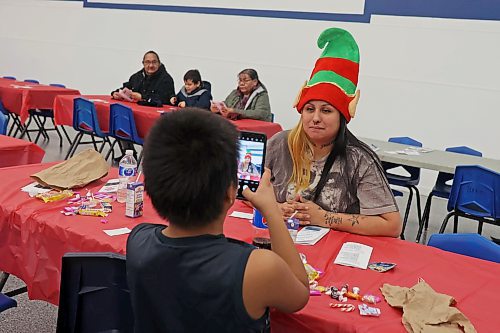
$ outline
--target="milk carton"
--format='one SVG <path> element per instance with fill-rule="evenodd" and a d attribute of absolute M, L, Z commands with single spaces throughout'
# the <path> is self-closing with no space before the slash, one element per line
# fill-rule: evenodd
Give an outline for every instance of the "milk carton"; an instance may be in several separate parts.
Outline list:
<path fill-rule="evenodd" d="M 126 203 L 125 211 L 125 215 L 132 218 L 139 217 L 143 215 L 143 205 L 144 183 L 142 182 L 132 182 L 127 184 Z"/>

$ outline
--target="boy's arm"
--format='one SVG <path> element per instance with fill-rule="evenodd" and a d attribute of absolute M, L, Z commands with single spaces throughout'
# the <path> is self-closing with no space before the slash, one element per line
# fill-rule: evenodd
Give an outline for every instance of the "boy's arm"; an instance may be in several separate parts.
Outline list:
<path fill-rule="evenodd" d="M 291 312 L 301 309 L 307 302 L 309 295 L 309 285 L 305 269 L 287 229 L 283 221 L 281 212 L 276 202 L 273 188 L 270 182 L 271 175 L 269 169 L 266 168 L 257 191 L 253 192 L 248 188 L 244 190 L 243 195 L 260 211 L 267 221 L 271 238 L 272 252 L 264 250 L 253 251 L 249 258 L 245 272 L 243 298 L 250 315 L 252 308 L 264 308 L 270 306 L 275 307 L 282 311 Z"/>

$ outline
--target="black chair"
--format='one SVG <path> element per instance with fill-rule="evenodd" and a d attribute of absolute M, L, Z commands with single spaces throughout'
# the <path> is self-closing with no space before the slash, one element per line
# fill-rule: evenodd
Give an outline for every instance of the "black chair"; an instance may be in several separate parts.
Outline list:
<path fill-rule="evenodd" d="M 118 333 L 133 332 L 134 320 L 126 276 L 126 256 L 113 253 L 66 253 L 62 259 L 61 282 L 57 326 L 56 333 L 70 333 L 77 332 L 81 333 L 100 332 Z"/>

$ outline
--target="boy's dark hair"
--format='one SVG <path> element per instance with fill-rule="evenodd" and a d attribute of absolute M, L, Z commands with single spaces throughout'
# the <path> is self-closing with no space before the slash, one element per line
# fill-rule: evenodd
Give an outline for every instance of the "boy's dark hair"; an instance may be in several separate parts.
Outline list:
<path fill-rule="evenodd" d="M 191 69 L 186 72 L 183 79 L 184 79 L 184 81 L 190 80 L 194 83 L 196 84 L 201 82 L 201 76 L 200 72 L 196 69 Z"/>
<path fill-rule="evenodd" d="M 238 132 L 234 125 L 222 117 L 198 108 L 188 108 L 179 111 L 166 113 L 158 119 L 148 135 L 144 148 L 143 169 L 145 180 L 145 189 L 150 197 L 153 205 L 160 216 L 167 219 L 173 224 L 186 228 L 191 228 L 205 225 L 211 222 L 221 214 L 225 197 L 230 186 L 237 186 L 237 161 L 239 149 Z"/>

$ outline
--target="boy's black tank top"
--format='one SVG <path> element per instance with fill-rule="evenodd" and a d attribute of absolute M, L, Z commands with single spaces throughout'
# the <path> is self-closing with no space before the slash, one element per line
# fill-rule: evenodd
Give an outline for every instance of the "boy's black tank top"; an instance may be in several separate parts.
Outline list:
<path fill-rule="evenodd" d="M 251 318 L 244 307 L 242 296 L 243 277 L 248 258 L 254 247 L 248 244 L 227 238 L 223 235 L 206 235 L 182 238 L 169 238 L 162 234 L 165 225 L 142 224 L 135 227 L 128 238 L 127 247 L 127 276 L 135 318 L 135 332 L 262 332 L 268 330 L 269 318 L 268 310 L 258 321 Z"/>

